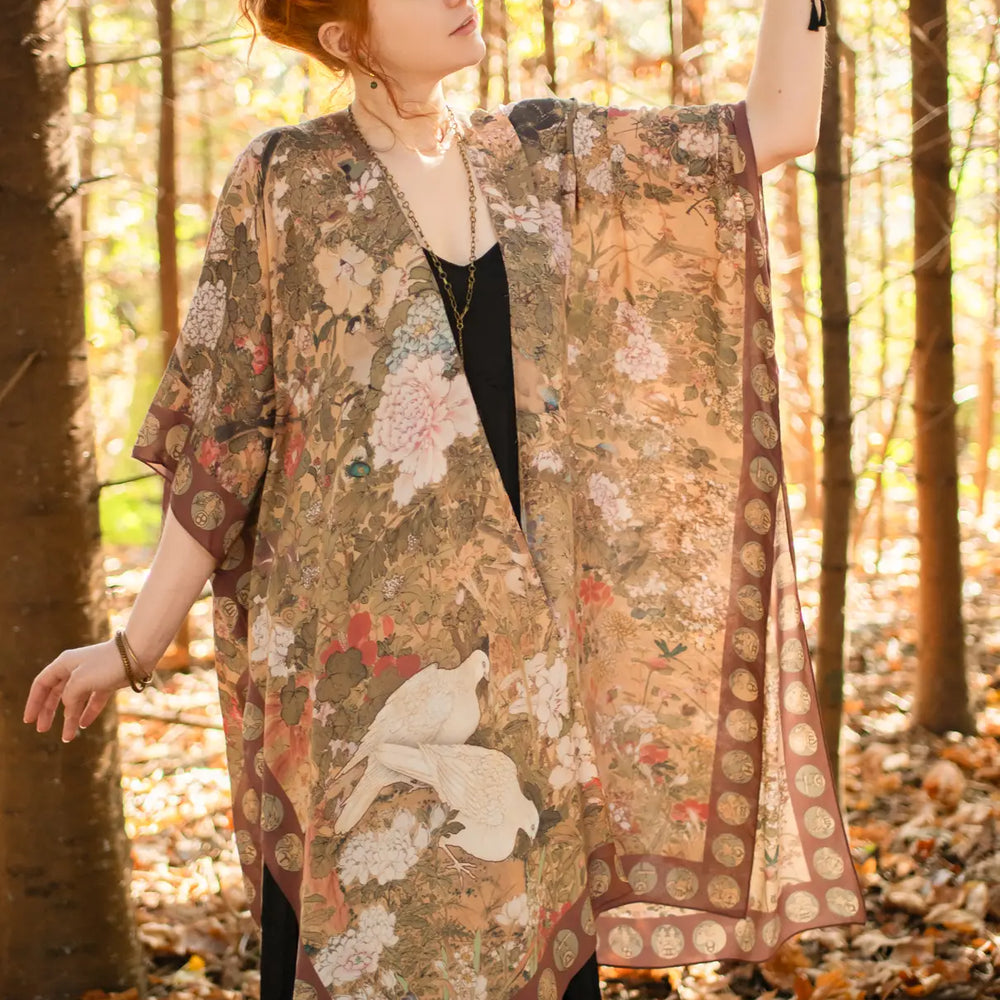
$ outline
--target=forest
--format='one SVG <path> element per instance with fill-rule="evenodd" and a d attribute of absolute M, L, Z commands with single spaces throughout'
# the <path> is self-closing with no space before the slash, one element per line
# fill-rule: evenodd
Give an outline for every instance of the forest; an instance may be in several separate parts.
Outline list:
<path fill-rule="evenodd" d="M 7 319 L 0 340 L 0 453 L 5 471 L 0 536 L 6 571 L 0 579 L 0 1000 L 258 999 L 259 943 L 250 917 L 233 836 L 226 748 L 214 674 L 211 597 L 206 589 L 145 692 L 122 690 L 100 719 L 70 746 L 23 725 L 20 714 L 33 677 L 58 651 L 103 639 L 124 622 L 151 563 L 161 526 L 163 481 L 129 455 L 198 279 L 213 209 L 234 158 L 256 134 L 345 107 L 351 93 L 318 65 L 252 34 L 231 0 L 14 0 L 0 23 L 0 297 Z M 804 932 L 762 965 L 729 961 L 661 970 L 602 967 L 604 997 L 755 1000 L 973 1000 L 1000 995 L 1000 461 L 995 418 L 1000 327 L 1000 0 L 874 0 L 853 6 L 829 0 L 828 61 L 821 133 L 816 151 L 765 175 L 784 447 L 802 605 L 853 858 L 866 898 L 867 924 Z M 491 107 L 546 93 L 625 108 L 741 101 L 752 66 L 759 0 L 480 0 L 487 59 L 449 81 L 456 107 Z"/>

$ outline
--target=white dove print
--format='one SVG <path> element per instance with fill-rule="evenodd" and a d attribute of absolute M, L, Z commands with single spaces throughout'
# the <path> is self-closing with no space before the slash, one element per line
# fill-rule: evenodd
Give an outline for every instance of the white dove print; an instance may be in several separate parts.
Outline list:
<path fill-rule="evenodd" d="M 372 756 L 374 750 L 386 743 L 414 746 L 421 744 L 463 744 L 479 726 L 481 712 L 476 686 L 490 673 L 489 658 L 484 650 L 476 650 L 454 669 L 442 669 L 436 664 L 430 664 L 407 680 L 391 694 L 373 720 L 355 753 L 336 776 L 338 780 L 363 761 L 367 762 L 365 772 L 345 801 L 335 825 L 336 833 L 347 833 L 357 824 L 385 786 L 405 777 L 389 769 Z"/>
<path fill-rule="evenodd" d="M 457 811 L 456 819 L 465 827 L 457 833 L 442 838 L 442 846 L 452 845 L 483 861 L 500 861 L 510 857 L 520 828 L 533 840 L 538 831 L 539 815 L 537 807 L 521 790 L 514 761 L 498 750 L 468 745 L 449 746 L 384 744 L 375 751 L 376 760 L 388 769 L 432 787 L 444 803 Z"/>

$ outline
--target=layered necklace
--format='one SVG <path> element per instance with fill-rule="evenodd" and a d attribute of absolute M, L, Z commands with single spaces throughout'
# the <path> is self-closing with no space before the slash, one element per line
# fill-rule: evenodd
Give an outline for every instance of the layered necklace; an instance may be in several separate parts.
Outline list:
<path fill-rule="evenodd" d="M 348 117 L 356 133 L 372 158 L 378 162 L 394 196 L 440 278 L 453 312 L 458 343 L 459 356 L 464 359 L 464 346 L 463 341 L 464 323 L 470 307 L 474 291 L 476 264 L 476 192 L 472 169 L 464 143 L 461 139 L 453 111 L 448 107 L 450 122 L 448 131 L 454 135 L 464 166 L 468 183 L 471 238 L 469 273 L 464 306 L 459 309 L 453 287 L 440 258 L 431 248 L 404 194 L 383 160 L 364 136 L 355 118 L 352 107 L 348 106 Z"/>

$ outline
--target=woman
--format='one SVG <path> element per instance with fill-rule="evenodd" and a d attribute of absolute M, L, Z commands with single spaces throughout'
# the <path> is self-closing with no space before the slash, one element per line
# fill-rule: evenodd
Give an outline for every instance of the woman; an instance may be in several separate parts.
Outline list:
<path fill-rule="evenodd" d="M 665 967 L 723 957 L 766 958 L 791 932 L 863 919 L 863 909 L 826 763 L 795 587 L 777 429 L 776 381 L 759 173 L 814 146 L 823 73 L 822 20 L 800 0 L 767 0 L 746 104 L 630 112 L 546 99 L 461 117 L 445 104 L 441 80 L 484 56 L 475 11 L 462 0 L 245 0 L 257 28 L 353 78 L 351 109 L 259 136 L 237 161 L 222 194 L 187 322 L 133 451 L 170 483 L 169 509 L 152 569 L 123 636 L 57 656 L 35 679 L 24 718 L 45 732 L 62 702 L 65 740 L 94 720 L 115 689 L 149 675 L 207 577 L 213 577 L 217 661 L 240 853 L 253 914 L 263 925 L 262 997 L 597 997 L 596 962 Z"/>

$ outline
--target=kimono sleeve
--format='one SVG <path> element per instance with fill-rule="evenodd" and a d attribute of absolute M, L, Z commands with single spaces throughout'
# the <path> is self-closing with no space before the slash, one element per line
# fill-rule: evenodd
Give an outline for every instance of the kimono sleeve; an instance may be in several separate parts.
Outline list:
<path fill-rule="evenodd" d="M 226 181 L 214 214 L 202 271 L 179 337 L 138 434 L 132 455 L 165 478 L 169 495 L 164 499 L 183 527 L 221 563 L 239 535 L 257 499 L 270 452 L 275 410 L 269 291 L 269 261 L 262 193 L 262 154 L 269 146 L 261 136 L 239 156 Z"/>
<path fill-rule="evenodd" d="M 665 205 L 688 199 L 710 202 L 719 191 L 731 185 L 734 175 L 741 175 L 742 184 L 756 186 L 758 178 L 744 101 L 737 104 L 628 109 L 578 104 L 574 109 L 570 138 L 576 169 L 578 199 L 609 197 Z"/>

